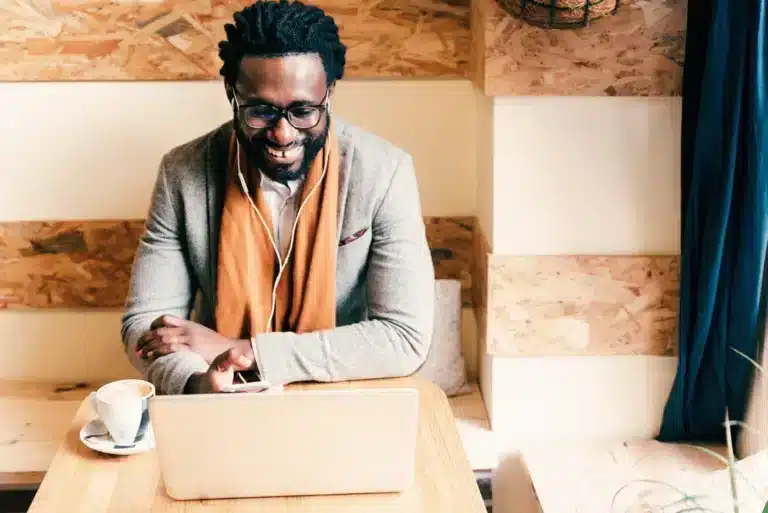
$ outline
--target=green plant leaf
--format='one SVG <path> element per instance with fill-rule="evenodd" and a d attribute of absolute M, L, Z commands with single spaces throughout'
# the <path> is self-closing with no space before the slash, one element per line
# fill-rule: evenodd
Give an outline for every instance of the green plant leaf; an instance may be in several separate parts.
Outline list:
<path fill-rule="evenodd" d="M 767 501 L 765 505 L 762 513 L 768 513 L 768 503 Z"/>
<path fill-rule="evenodd" d="M 692 447 L 705 453 L 710 455 L 718 460 L 723 463 L 726 467 L 730 468 L 729 460 L 718 453 L 708 448 L 695 445 L 691 444 L 679 444 Z M 742 480 L 758 495 L 756 496 L 761 496 L 760 491 L 737 469 L 733 466 L 734 473 L 742 478 Z"/>
<path fill-rule="evenodd" d="M 666 508 L 677 503 L 691 502 L 695 507 L 690 511 L 707 511 L 697 503 L 695 499 L 706 497 L 702 496 L 690 495 L 673 485 L 662 481 L 651 479 L 635 479 L 621 486 L 614 494 L 611 502 L 610 511 L 613 512 L 615 507 L 616 500 L 620 493 L 631 485 L 637 483 L 657 484 L 668 488 L 678 493 L 682 497 L 663 507 Z"/>
<path fill-rule="evenodd" d="M 681 498 L 670 502 L 662 506 L 664 510 L 665 509 L 690 501 L 694 502 L 698 499 L 703 499 L 707 497 L 707 495 L 687 495 Z M 696 506 L 700 508 L 702 507 Z"/>

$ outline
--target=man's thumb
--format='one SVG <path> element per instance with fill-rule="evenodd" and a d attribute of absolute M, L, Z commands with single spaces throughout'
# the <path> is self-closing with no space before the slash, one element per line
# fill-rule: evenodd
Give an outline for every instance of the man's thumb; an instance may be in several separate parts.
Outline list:
<path fill-rule="evenodd" d="M 252 361 L 248 357 L 241 353 L 237 353 L 232 360 L 235 370 L 241 371 L 248 370 L 252 365 Z"/>
<path fill-rule="evenodd" d="M 218 371 L 225 372 L 231 369 L 237 371 L 248 370 L 252 365 L 252 361 L 241 352 L 235 348 L 231 348 L 226 353 L 222 354 L 223 358 L 221 358 L 216 367 Z"/>

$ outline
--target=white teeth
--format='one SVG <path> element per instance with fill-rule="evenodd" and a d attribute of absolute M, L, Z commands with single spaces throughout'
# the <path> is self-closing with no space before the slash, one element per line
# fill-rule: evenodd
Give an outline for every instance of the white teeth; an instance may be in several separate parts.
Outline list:
<path fill-rule="evenodd" d="M 298 156 L 302 147 L 298 146 L 288 151 L 283 151 L 277 150 L 267 147 L 266 150 L 269 154 L 275 157 L 282 158 L 293 158 Z"/>

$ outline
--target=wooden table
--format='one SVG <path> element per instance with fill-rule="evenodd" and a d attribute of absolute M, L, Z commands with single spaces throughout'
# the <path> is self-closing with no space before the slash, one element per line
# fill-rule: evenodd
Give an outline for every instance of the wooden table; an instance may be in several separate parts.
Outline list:
<path fill-rule="evenodd" d="M 166 496 L 155 451 L 129 457 L 117 457 L 100 454 L 85 447 L 79 440 L 79 431 L 91 417 L 87 403 L 82 404 L 53 461 L 30 508 L 29 513 L 77 512 L 82 513 L 123 512 L 140 513 L 179 512 L 214 512 L 346 513 L 485 513 L 484 505 L 462 445 L 448 401 L 443 392 L 434 384 L 415 378 L 350 382 L 349 383 L 292 385 L 287 388 L 416 387 L 420 393 L 420 421 L 416 462 L 416 484 L 411 490 L 396 494 L 365 494 L 361 495 L 190 501 L 178 502 Z"/>
<path fill-rule="evenodd" d="M 39 486 L 57 451 L 80 405 L 89 392 L 98 388 L 97 384 L 32 383 L 28 382 L 0 380 L 0 491 L 9 490 L 34 490 Z"/>

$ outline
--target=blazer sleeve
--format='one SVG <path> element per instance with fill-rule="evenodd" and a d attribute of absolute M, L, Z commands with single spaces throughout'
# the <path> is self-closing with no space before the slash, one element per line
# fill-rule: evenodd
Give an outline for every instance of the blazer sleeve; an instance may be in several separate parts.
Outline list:
<path fill-rule="evenodd" d="M 139 243 L 133 264 L 131 280 L 122 321 L 121 333 L 125 351 L 131 363 L 146 379 L 154 384 L 159 394 L 181 394 L 188 379 L 194 372 L 205 372 L 209 366 L 201 356 L 191 351 L 182 351 L 158 358 L 150 364 L 136 356 L 135 349 L 139 337 L 149 329 L 153 320 L 164 314 L 170 314 L 185 318 L 189 316 L 194 298 L 195 287 L 188 265 L 183 237 L 183 224 L 174 205 L 174 192 L 169 188 L 164 157 L 160 166 L 151 199 L 145 227 Z"/>
<path fill-rule="evenodd" d="M 257 363 L 263 379 L 275 384 L 308 381 L 328 382 L 406 376 L 414 373 L 425 361 L 431 343 L 434 309 L 434 271 L 425 231 L 412 157 L 406 154 L 398 164 L 372 223 L 372 239 L 367 270 L 368 320 L 332 329 L 302 334 L 283 332 L 261 334 L 255 338 Z"/>

